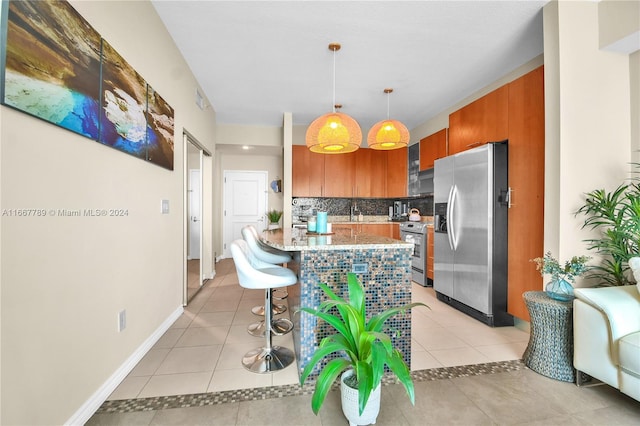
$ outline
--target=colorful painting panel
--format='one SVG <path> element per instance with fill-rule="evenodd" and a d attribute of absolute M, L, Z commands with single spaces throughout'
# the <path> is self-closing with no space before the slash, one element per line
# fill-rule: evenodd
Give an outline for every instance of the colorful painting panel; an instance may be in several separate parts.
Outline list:
<path fill-rule="evenodd" d="M 174 166 L 174 111 L 154 89 L 148 85 L 147 119 L 148 126 L 147 129 L 147 138 L 148 160 L 160 166 L 173 170 Z"/>
<path fill-rule="evenodd" d="M 7 35 L 6 40 L 5 74 L 2 103 L 93 139 L 97 139 L 99 134 L 100 64 L 100 36 L 66 1 L 19 1 L 11 0 L 8 5 Z"/>
<path fill-rule="evenodd" d="M 147 106 L 147 85 L 143 78 L 103 39 L 102 48 L 102 106 L 99 120 L 101 124 L 99 142 L 143 159 L 147 160 L 147 146 L 146 142 L 147 132 L 146 112 Z"/>

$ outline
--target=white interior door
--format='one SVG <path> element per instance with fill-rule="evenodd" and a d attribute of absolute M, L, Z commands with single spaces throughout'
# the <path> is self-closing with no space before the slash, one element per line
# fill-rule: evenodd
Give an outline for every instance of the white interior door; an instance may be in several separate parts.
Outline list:
<path fill-rule="evenodd" d="M 242 238 L 241 231 L 242 227 L 250 224 L 255 226 L 259 233 L 265 229 L 265 222 L 267 206 L 267 171 L 224 171 L 224 257 L 230 257 L 229 246 L 233 240 Z"/>
<path fill-rule="evenodd" d="M 200 259 L 200 246 L 201 224 L 201 205 L 200 174 L 200 170 L 193 170 L 189 170 L 189 187 L 188 192 L 189 202 L 188 206 L 189 224 L 189 243 L 188 258 L 189 260 Z"/>

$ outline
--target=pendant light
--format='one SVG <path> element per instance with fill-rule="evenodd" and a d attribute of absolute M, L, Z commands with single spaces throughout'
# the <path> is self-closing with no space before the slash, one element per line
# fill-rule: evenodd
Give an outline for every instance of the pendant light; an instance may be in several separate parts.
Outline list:
<path fill-rule="evenodd" d="M 306 133 L 306 144 L 310 151 L 317 153 L 330 154 L 338 154 L 347 153 L 355 151 L 360 147 L 362 140 L 362 133 L 359 124 L 351 117 L 345 114 L 336 111 L 335 92 L 335 54 L 342 46 L 337 43 L 331 43 L 328 48 L 333 51 L 333 108 L 332 112 L 323 115 L 315 119 L 309 126 Z"/>
<path fill-rule="evenodd" d="M 383 90 L 387 95 L 387 119 L 376 123 L 370 130 L 368 134 L 367 140 L 369 148 L 379 150 L 390 150 L 402 148 L 408 145 L 410 138 L 409 132 L 405 125 L 399 121 L 389 119 L 389 98 L 394 89 L 388 88 Z"/>

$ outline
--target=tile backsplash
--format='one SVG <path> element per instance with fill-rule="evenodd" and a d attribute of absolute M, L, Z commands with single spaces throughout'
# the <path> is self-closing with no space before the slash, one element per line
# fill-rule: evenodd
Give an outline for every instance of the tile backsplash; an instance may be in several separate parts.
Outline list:
<path fill-rule="evenodd" d="M 351 208 L 354 207 L 365 216 L 388 216 L 389 212 L 389 207 L 393 205 L 394 201 L 401 201 L 408 204 L 408 209 L 417 208 L 422 216 L 433 216 L 433 196 L 420 197 L 381 199 L 341 198 L 307 198 L 301 197 L 293 198 L 292 203 L 292 222 L 299 222 L 304 218 L 314 215 L 319 211 L 327 211 L 329 216 L 349 216 L 351 213 Z"/>

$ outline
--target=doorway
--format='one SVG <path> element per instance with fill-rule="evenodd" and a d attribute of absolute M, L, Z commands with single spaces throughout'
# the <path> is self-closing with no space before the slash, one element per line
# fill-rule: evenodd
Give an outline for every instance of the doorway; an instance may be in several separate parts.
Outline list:
<path fill-rule="evenodd" d="M 224 171 L 223 196 L 224 203 L 223 236 L 223 257 L 230 257 L 229 244 L 236 239 L 242 239 L 241 228 L 250 224 L 256 227 L 258 232 L 262 232 L 266 227 L 267 195 L 267 171 Z"/>
<path fill-rule="evenodd" d="M 203 266 L 203 190 L 203 159 L 206 154 L 201 146 L 190 135 L 184 134 L 184 152 L 185 160 L 184 164 L 185 200 L 185 254 L 184 305 L 188 303 L 202 287 L 206 281 Z"/>

